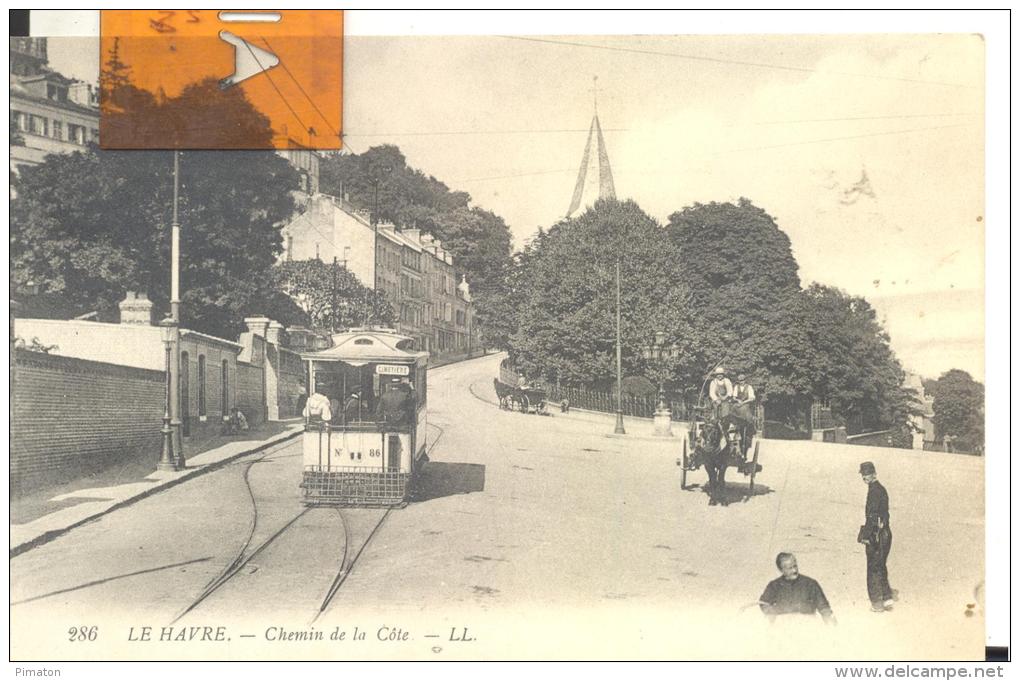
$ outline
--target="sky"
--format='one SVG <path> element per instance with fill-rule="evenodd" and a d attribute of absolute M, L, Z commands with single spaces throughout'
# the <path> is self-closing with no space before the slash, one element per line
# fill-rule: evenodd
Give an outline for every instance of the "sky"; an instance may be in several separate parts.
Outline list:
<path fill-rule="evenodd" d="M 984 43 L 979 36 L 956 34 L 846 36 L 567 36 L 347 37 L 345 41 L 343 126 L 346 143 L 356 153 L 383 142 L 400 146 L 410 164 L 473 196 L 474 203 L 504 217 L 519 248 L 542 226 L 554 224 L 567 210 L 593 111 L 592 78 L 598 76 L 598 108 L 619 199 L 631 198 L 660 223 L 687 205 L 748 198 L 771 214 L 790 237 L 803 284 L 817 281 L 868 297 L 884 321 L 905 367 L 930 378 L 956 366 L 983 380 L 984 296 Z M 97 48 L 82 43 L 49 48 L 54 68 L 92 81 L 98 65 Z"/>

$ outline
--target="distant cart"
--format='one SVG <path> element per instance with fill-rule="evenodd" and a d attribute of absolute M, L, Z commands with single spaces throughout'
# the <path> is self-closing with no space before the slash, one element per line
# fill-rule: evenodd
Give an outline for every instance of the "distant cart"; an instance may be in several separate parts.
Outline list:
<path fill-rule="evenodd" d="M 515 386 L 502 382 L 497 378 L 493 381 L 500 408 L 507 410 L 518 410 L 524 413 L 546 414 L 547 392 L 544 388 L 537 386 L 519 385 Z"/>

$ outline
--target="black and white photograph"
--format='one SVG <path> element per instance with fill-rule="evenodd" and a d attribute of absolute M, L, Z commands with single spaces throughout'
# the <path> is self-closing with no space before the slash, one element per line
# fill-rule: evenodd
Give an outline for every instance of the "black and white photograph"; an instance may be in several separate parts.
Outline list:
<path fill-rule="evenodd" d="M 200 59 L 183 26 L 217 11 L 147 11 L 148 43 L 99 33 L 98 10 L 61 33 L 59 11 L 40 12 L 28 35 L 10 37 L 10 455 L 10 655 L 12 661 L 374 660 L 985 661 L 992 632 L 987 602 L 1005 600 L 1009 582 L 990 585 L 985 567 L 1009 558 L 989 533 L 990 492 L 1008 502 L 1008 441 L 986 434 L 986 375 L 1001 373 L 1009 357 L 986 355 L 986 321 L 1007 337 L 1005 309 L 986 308 L 986 235 L 1009 233 L 986 209 L 988 39 L 970 31 L 684 30 L 684 12 L 659 29 L 572 33 L 509 13 L 505 35 L 486 17 L 476 32 L 388 34 L 362 27 L 359 11 L 343 12 L 343 54 L 322 52 L 333 69 L 342 60 L 342 126 L 322 106 L 324 86 L 262 36 L 257 21 L 228 26 L 208 44 L 229 66 L 189 86 L 166 85 Z M 109 129 L 127 140 L 138 129 L 138 149 L 103 146 Z"/>

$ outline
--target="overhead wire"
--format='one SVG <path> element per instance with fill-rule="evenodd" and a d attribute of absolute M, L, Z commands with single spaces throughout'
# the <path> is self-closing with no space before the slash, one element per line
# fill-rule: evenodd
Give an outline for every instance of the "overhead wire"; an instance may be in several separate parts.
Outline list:
<path fill-rule="evenodd" d="M 406 132 L 344 133 L 348 136 L 359 137 L 394 137 L 471 135 L 529 134 L 566 133 L 589 133 L 588 127 L 583 129 L 532 129 L 510 130 L 467 130 Z M 603 132 L 614 131 L 627 131 L 629 128 L 602 128 Z"/>
<path fill-rule="evenodd" d="M 921 84 L 972 89 L 979 89 L 983 86 L 884 75 L 841 71 L 834 71 L 795 66 L 710 57 L 676 52 L 595 44 L 572 41 L 524 36 L 501 35 L 497 36 L 505 39 L 611 51 L 670 57 L 696 61 L 796 72 L 855 77 Z"/>
<path fill-rule="evenodd" d="M 929 131 L 972 126 L 969 122 L 951 125 L 917 128 L 853 135 L 809 140 L 771 145 L 725 150 L 718 152 L 720 154 L 735 153 L 749 151 L 756 151 L 787 147 L 856 139 Z"/>
<path fill-rule="evenodd" d="M 331 124 L 331 122 L 319 108 L 313 99 L 308 94 L 301 84 L 290 71 L 286 64 L 285 60 L 280 60 L 279 64 L 282 66 L 285 72 L 291 79 L 322 119 L 331 133 L 333 137 L 340 138 L 340 134 Z M 273 49 L 268 41 L 264 36 L 260 36 L 261 40 L 264 42 L 272 53 Z"/>
<path fill-rule="evenodd" d="M 309 134 L 309 127 L 305 124 L 275 83 L 268 71 L 263 65 L 253 50 L 251 45 L 246 41 L 242 41 L 252 57 L 263 71 L 272 87 L 285 105 L 301 126 L 305 134 Z"/>

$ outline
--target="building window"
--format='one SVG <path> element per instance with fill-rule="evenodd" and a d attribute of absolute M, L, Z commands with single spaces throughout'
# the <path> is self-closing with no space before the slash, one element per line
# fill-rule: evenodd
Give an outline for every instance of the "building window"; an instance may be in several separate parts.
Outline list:
<path fill-rule="evenodd" d="M 52 123 L 52 137 L 57 140 L 63 140 L 63 125 L 61 121 L 54 120 Z"/>
<path fill-rule="evenodd" d="M 198 414 L 200 418 L 204 418 L 207 414 L 206 397 L 206 360 L 205 356 L 200 354 L 198 357 Z"/>
<path fill-rule="evenodd" d="M 66 101 L 68 94 L 67 88 L 50 83 L 47 83 L 47 98 L 56 101 Z"/>
<path fill-rule="evenodd" d="M 221 415 L 224 416 L 228 415 L 229 409 L 228 397 L 229 369 L 228 360 L 224 359 L 221 366 Z"/>
<path fill-rule="evenodd" d="M 11 110 L 11 127 L 20 131 L 27 131 L 27 117 L 25 113 L 17 110 Z"/>
<path fill-rule="evenodd" d="M 29 132 L 37 135 L 48 136 L 48 119 L 40 116 L 32 115 L 29 118 Z"/>
<path fill-rule="evenodd" d="M 68 140 L 77 144 L 84 145 L 86 140 L 85 141 L 86 130 L 83 126 L 72 124 L 68 124 Z"/>

